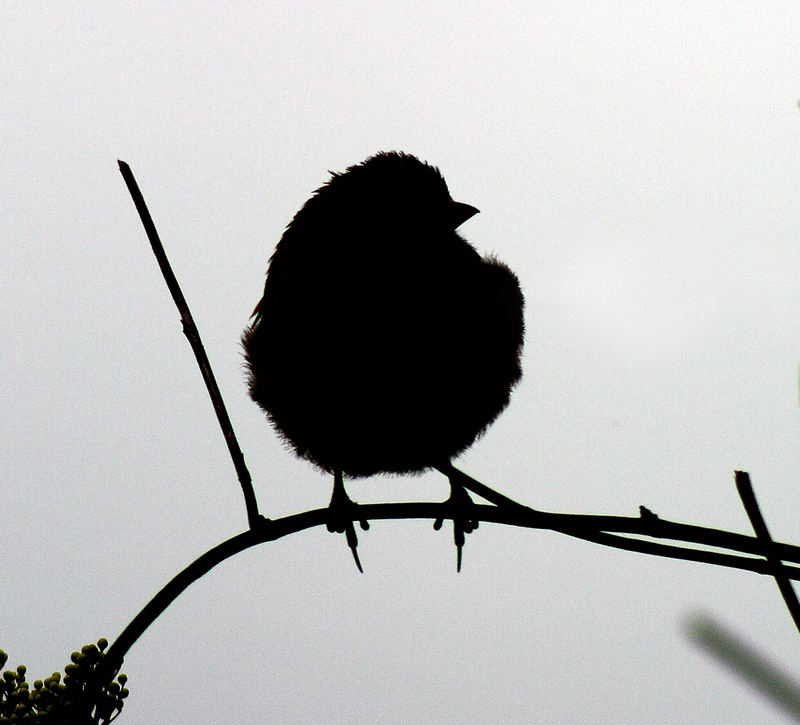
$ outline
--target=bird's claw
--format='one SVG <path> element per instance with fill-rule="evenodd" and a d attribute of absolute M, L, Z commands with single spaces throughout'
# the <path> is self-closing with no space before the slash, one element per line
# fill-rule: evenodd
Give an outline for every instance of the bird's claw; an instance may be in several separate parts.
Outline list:
<path fill-rule="evenodd" d="M 442 505 L 449 510 L 453 523 L 454 544 L 457 550 L 457 572 L 461 572 L 462 554 L 466 535 L 472 533 L 478 528 L 479 520 L 470 517 L 469 513 L 474 503 L 464 487 L 451 481 L 451 495 Z M 434 529 L 438 531 L 443 527 L 444 517 L 439 517 L 434 522 Z"/>
<path fill-rule="evenodd" d="M 332 533 L 344 533 L 358 570 L 363 574 L 363 569 L 357 552 L 358 540 L 354 525 L 354 519 L 359 521 L 360 528 L 365 531 L 369 529 L 369 523 L 364 519 L 353 516 L 358 507 L 349 497 L 345 490 L 341 473 L 337 472 L 334 476 L 334 488 L 328 510 L 328 516 L 326 524 L 328 531 Z"/>

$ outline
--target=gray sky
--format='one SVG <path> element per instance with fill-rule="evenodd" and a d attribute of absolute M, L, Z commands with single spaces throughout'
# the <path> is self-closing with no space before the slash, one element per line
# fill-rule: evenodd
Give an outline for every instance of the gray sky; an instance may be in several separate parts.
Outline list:
<path fill-rule="evenodd" d="M 255 481 L 262 513 L 275 517 L 326 504 L 329 480 L 284 450 L 245 390 L 238 338 L 262 289 L 267 258 L 295 210 L 327 176 L 383 148 L 412 152 L 441 167 L 454 197 L 482 209 L 461 231 L 479 250 L 495 253 L 517 272 L 527 297 L 525 375 L 505 415 L 458 463 L 464 470 L 520 501 L 550 511 L 634 515 L 642 503 L 666 519 L 751 532 L 733 486 L 733 469 L 748 469 L 775 539 L 798 539 L 798 361 L 800 357 L 800 262 L 797 161 L 800 150 L 800 9 L 796 3 L 295 2 L 287 3 L 3 3 L 0 18 L 2 298 L 0 572 L 0 645 L 35 678 L 62 668 L 72 650 L 102 635 L 111 640 L 162 585 L 203 551 L 246 527 L 243 502 L 200 377 L 115 161 L 131 163 L 197 320 Z M 358 575 L 344 542 L 319 528 L 253 549 L 223 564 L 185 593 L 131 650 L 125 664 L 132 694 L 121 722 L 641 723 L 784 722 L 781 715 L 685 640 L 681 623 L 694 610 L 711 612 L 800 677 L 798 638 L 773 582 L 757 575 L 609 550 L 556 535 L 484 525 L 466 542 L 464 571 L 457 577 L 451 535 L 422 522 L 377 522 L 360 539 L 366 575 Z M 349 487 L 360 501 L 444 499 L 448 487 L 440 475 L 368 480 Z"/>

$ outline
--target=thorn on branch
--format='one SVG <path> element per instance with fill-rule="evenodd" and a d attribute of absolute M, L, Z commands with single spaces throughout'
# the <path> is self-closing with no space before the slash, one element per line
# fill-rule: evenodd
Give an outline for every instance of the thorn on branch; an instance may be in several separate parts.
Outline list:
<path fill-rule="evenodd" d="M 646 507 L 640 504 L 639 508 L 640 518 L 647 521 L 654 521 L 659 519 L 658 515 L 656 514 Z"/>

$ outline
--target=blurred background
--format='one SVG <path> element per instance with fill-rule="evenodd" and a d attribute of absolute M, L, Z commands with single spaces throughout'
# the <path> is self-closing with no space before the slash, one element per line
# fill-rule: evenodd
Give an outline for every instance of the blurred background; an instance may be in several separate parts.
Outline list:
<path fill-rule="evenodd" d="M 328 176 L 380 150 L 405 150 L 440 166 L 454 197 L 482 210 L 460 230 L 481 252 L 496 254 L 516 271 L 527 297 L 524 377 L 503 417 L 456 465 L 512 498 L 547 511 L 636 515 L 640 504 L 669 519 L 751 533 L 732 481 L 734 468 L 749 471 L 774 539 L 798 542 L 798 361 L 800 357 L 800 254 L 797 206 L 800 111 L 800 9 L 796 3 L 313 2 L 2 4 L 1 24 L 0 285 L 0 471 L 0 646 L 35 679 L 63 668 L 72 650 L 103 635 L 111 641 L 160 587 L 204 551 L 247 527 L 241 494 L 201 378 L 116 163 L 125 159 L 136 175 L 200 330 L 252 474 L 263 514 L 276 517 L 328 504 L 330 480 L 286 451 L 246 392 L 239 337 L 262 291 L 267 259 L 295 211 Z M 386 521 L 360 535 L 365 576 L 358 575 L 344 541 L 318 528 L 249 550 L 219 566 L 177 600 L 131 650 L 125 663 L 131 694 L 120 722 L 640 723 L 785 722 L 783 715 L 690 642 L 683 623 L 694 612 L 709 612 L 799 678 L 798 636 L 773 581 L 754 574 L 606 549 L 559 535 L 485 524 L 467 540 L 463 573 L 456 575 L 451 529 L 434 532 L 430 521 Z M 359 501 L 443 500 L 448 483 L 432 475 L 352 482 L 349 493 Z"/>

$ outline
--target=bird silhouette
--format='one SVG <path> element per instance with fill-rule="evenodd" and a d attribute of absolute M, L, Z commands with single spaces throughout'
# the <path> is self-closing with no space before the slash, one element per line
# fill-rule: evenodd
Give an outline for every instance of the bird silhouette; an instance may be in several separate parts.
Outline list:
<path fill-rule="evenodd" d="M 511 388 L 520 380 L 524 300 L 515 274 L 497 259 L 481 256 L 455 229 L 479 211 L 452 199 L 440 170 L 406 153 L 382 152 L 337 174 L 317 190 L 291 220 L 270 259 L 264 293 L 242 337 L 251 396 L 297 454 L 335 477 L 327 528 L 345 533 L 359 567 L 352 503 L 345 491 L 342 477 L 363 477 L 381 473 L 416 473 L 433 467 L 447 472 L 451 459 L 469 447 L 508 405 Z M 471 502 L 465 490 L 450 476 L 454 526 L 459 569 L 464 536 L 478 525 L 467 513 Z"/>

